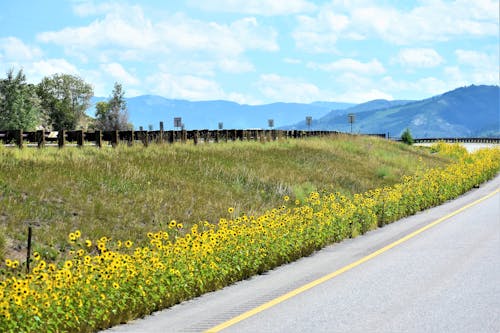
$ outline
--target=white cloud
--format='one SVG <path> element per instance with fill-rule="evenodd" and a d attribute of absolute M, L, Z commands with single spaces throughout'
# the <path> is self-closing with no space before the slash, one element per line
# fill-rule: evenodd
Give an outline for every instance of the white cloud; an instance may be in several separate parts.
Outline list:
<path fill-rule="evenodd" d="M 237 20 L 227 24 L 197 20 L 180 13 L 163 17 L 161 21 L 153 22 L 145 16 L 141 6 L 122 6 L 114 5 L 112 11 L 106 13 L 102 19 L 97 19 L 88 25 L 80 27 L 69 27 L 59 31 L 43 32 L 37 35 L 37 40 L 46 43 L 52 43 L 63 46 L 67 53 L 81 52 L 112 57 L 121 56 L 121 51 L 126 51 L 125 57 L 133 59 L 139 57 L 144 58 L 161 55 L 170 55 L 174 52 L 181 53 L 200 51 L 212 56 L 236 56 L 248 50 L 278 51 L 279 47 L 276 41 L 277 35 L 276 31 L 269 27 L 263 26 L 254 18 L 250 17 Z"/>
<path fill-rule="evenodd" d="M 84 17 L 107 13 L 113 10 L 118 10 L 121 8 L 117 4 L 109 3 L 102 3 L 96 4 L 92 1 L 81 1 L 83 2 L 76 3 L 73 7 L 73 12 L 79 16 Z"/>
<path fill-rule="evenodd" d="M 221 59 L 218 64 L 218 67 L 223 71 L 228 73 L 232 73 L 234 74 L 251 72 L 255 71 L 255 68 L 253 64 L 249 62 L 245 61 L 241 61 L 234 59 Z"/>
<path fill-rule="evenodd" d="M 466 80 L 464 75 L 461 70 L 458 66 L 448 66 L 444 68 L 444 73 L 448 79 L 448 81 L 454 82 L 453 83 L 455 87 L 468 85 L 467 84 L 467 80 Z"/>
<path fill-rule="evenodd" d="M 345 39 L 358 40 L 376 37 L 388 42 L 400 45 L 413 44 L 420 41 L 445 41 L 466 36 L 474 37 L 497 36 L 499 27 L 498 1 L 494 0 L 481 0 L 475 1 L 459 0 L 448 2 L 444 2 L 440 0 L 430 0 L 419 2 L 415 6 L 408 9 L 392 7 L 385 5 L 377 5 L 372 1 L 335 1 L 321 6 L 316 15 L 310 16 L 303 15 L 299 16 L 297 26 L 292 35 L 298 48 L 312 52 L 329 52 L 336 51 L 335 45 L 339 39 Z"/>
<path fill-rule="evenodd" d="M 474 67 L 481 67 L 485 66 L 495 68 L 495 56 L 480 52 L 472 50 L 467 50 L 459 49 L 455 51 L 455 54 L 459 63 L 467 65 Z"/>
<path fill-rule="evenodd" d="M 122 65 L 118 63 L 110 63 L 106 64 L 102 64 L 100 67 L 104 72 L 108 74 L 114 79 L 120 83 L 127 85 L 135 85 L 139 84 L 139 80 L 124 69 Z"/>
<path fill-rule="evenodd" d="M 356 8 L 353 12 L 353 20 L 362 25 L 365 32 L 373 30 L 383 39 L 398 44 L 411 44 L 417 41 L 444 41 L 463 36 L 495 36 L 498 32 L 498 4 L 495 0 L 491 1 L 461 1 L 445 2 L 437 0 L 424 2 L 419 6 L 407 11 L 381 7 Z M 378 19 L 372 21 L 374 17 Z"/>
<path fill-rule="evenodd" d="M 58 58 L 56 59 L 47 59 L 36 61 L 31 63 L 27 66 L 25 66 L 25 71 L 30 82 L 39 82 L 42 78 L 46 76 L 50 76 L 54 74 L 63 74 L 80 75 L 80 72 L 76 66 L 70 63 L 65 59 Z"/>
<path fill-rule="evenodd" d="M 498 55 L 491 54 L 470 50 L 464 50 L 461 49 L 454 51 L 458 62 L 466 73 L 462 76 L 466 77 L 468 82 L 472 84 L 482 83 L 485 84 L 493 84 L 498 85 L 500 67 Z"/>
<path fill-rule="evenodd" d="M 395 79 L 390 76 L 387 76 L 377 83 L 379 86 L 383 87 L 400 98 L 408 98 L 406 96 L 421 96 L 418 98 L 425 98 L 443 93 L 453 89 L 463 84 L 463 80 L 458 82 L 452 80 L 451 75 L 444 80 L 430 76 L 424 77 L 414 80 L 403 80 Z"/>
<path fill-rule="evenodd" d="M 428 48 L 408 48 L 401 50 L 396 58 L 397 62 L 406 67 L 417 68 L 430 68 L 435 67 L 443 63 L 444 59 L 434 49 Z"/>
<path fill-rule="evenodd" d="M 194 75 L 176 74 L 169 72 L 166 66 L 160 66 L 159 72 L 148 77 L 144 83 L 144 89 L 149 94 L 156 94 L 167 98 L 182 99 L 194 101 L 219 100 L 228 100 L 243 104 L 260 104 L 260 102 L 249 95 L 236 92 L 225 92 L 223 88 L 214 80 Z"/>
<path fill-rule="evenodd" d="M 177 98 L 191 100 L 203 100 L 224 99 L 225 95 L 224 91 L 215 81 L 192 75 L 175 75 L 165 72 L 160 72 L 149 77 L 146 81 L 150 88 L 150 92 L 169 98 Z"/>
<path fill-rule="evenodd" d="M 79 71 L 76 66 L 75 66 L 64 59 L 49 59 L 43 60 L 33 63 L 33 68 L 38 71 L 41 75 L 46 76 L 58 73 L 61 73 L 77 75 Z"/>
<path fill-rule="evenodd" d="M 69 50 L 75 50 L 86 51 L 93 48 L 100 47 L 118 46 L 127 48 L 146 49 L 153 46 L 157 39 L 155 35 L 155 30 L 150 20 L 146 19 L 141 8 L 137 6 L 129 7 L 127 11 L 121 10 L 109 12 L 102 20 L 96 20 L 87 26 L 74 28 L 70 27 L 65 28 L 59 31 L 43 32 L 37 35 L 38 40 L 45 43 L 52 43 L 63 46 Z"/>
<path fill-rule="evenodd" d="M 344 30 L 350 25 L 350 19 L 345 15 L 338 15 L 330 9 L 321 10 L 316 17 L 312 17 L 303 15 L 297 17 L 298 24 L 297 28 L 293 31 L 292 35 L 295 41 L 297 48 L 315 53 L 328 52 L 336 52 L 335 45 L 339 37 L 341 37 Z"/>
<path fill-rule="evenodd" d="M 27 45 L 21 40 L 15 37 L 8 37 L 4 38 L 0 38 L 0 55 L 7 61 L 28 61 L 36 59 L 42 56 L 43 52 L 40 48 Z"/>
<path fill-rule="evenodd" d="M 359 74 L 368 75 L 379 75 L 385 73 L 386 71 L 383 65 L 376 59 L 374 59 L 369 62 L 361 62 L 354 59 L 345 58 L 333 62 L 324 64 L 312 63 L 308 63 L 308 67 L 313 69 L 317 69 L 330 72 L 351 72 Z"/>
<path fill-rule="evenodd" d="M 268 27 L 264 27 L 259 24 L 256 18 L 250 17 L 233 22 L 229 27 L 230 36 L 244 45 L 245 45 L 244 49 L 251 49 L 269 51 L 279 51 L 279 46 L 276 41 L 277 33 L 274 29 Z"/>
<path fill-rule="evenodd" d="M 344 101 L 354 103 L 361 103 L 370 101 L 378 99 L 393 100 L 394 98 L 392 95 L 375 88 L 367 90 L 350 90 L 335 96 L 335 101 Z"/>
<path fill-rule="evenodd" d="M 266 16 L 287 15 L 308 12 L 315 10 L 317 7 L 313 2 L 302 0 L 275 0 L 271 1 L 265 0 L 212 0 L 208 1 L 204 0 L 190 0 L 189 4 L 207 11 L 226 12 L 249 14 Z"/>
<path fill-rule="evenodd" d="M 322 96 L 325 96 L 316 85 L 297 79 L 281 76 L 274 74 L 265 74 L 260 76 L 260 78 L 256 85 L 260 92 L 268 99 L 276 101 L 301 102 L 308 103 L 322 99 Z"/>
<path fill-rule="evenodd" d="M 284 62 L 288 64 L 300 64 L 303 62 L 299 59 L 286 57 L 286 58 L 283 59 Z"/>

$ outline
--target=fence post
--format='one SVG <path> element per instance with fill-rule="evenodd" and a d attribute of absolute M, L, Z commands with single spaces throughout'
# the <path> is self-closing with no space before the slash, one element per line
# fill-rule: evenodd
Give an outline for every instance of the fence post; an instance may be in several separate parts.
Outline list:
<path fill-rule="evenodd" d="M 215 130 L 215 140 L 214 138 L 215 143 L 219 143 L 219 140 L 220 130 Z"/>
<path fill-rule="evenodd" d="M 193 133 L 193 137 L 194 145 L 197 145 L 198 143 L 198 130 L 194 130 Z"/>
<path fill-rule="evenodd" d="M 102 132 L 100 130 L 96 130 L 95 133 L 95 145 L 99 148 L 103 147 L 102 146 Z"/>
<path fill-rule="evenodd" d="M 16 130 L 15 133 L 15 143 L 18 148 L 22 149 L 23 147 L 23 131 L 22 129 L 20 130 Z"/>
<path fill-rule="evenodd" d="M 265 130 L 259 130 L 259 140 L 261 143 L 265 143 L 266 138 L 266 134 Z"/>
<path fill-rule="evenodd" d="M 126 135 L 127 137 L 128 146 L 133 146 L 134 144 L 135 139 L 134 135 L 135 135 L 133 130 L 129 130 L 131 131 L 127 131 Z"/>
<path fill-rule="evenodd" d="M 43 148 L 45 145 L 45 131 L 43 130 L 38 130 L 37 133 L 37 140 L 38 148 Z"/>
<path fill-rule="evenodd" d="M 160 128 L 160 132 L 159 136 L 160 134 L 159 142 L 162 143 L 164 142 L 164 125 L 163 121 L 160 121 L 160 125 L 159 123 Z"/>
<path fill-rule="evenodd" d="M 26 264 L 27 274 L 29 274 L 30 270 L 31 251 L 32 235 L 32 227 L 30 226 L 28 226 L 28 231 L 27 250 L 27 257 Z"/>
<path fill-rule="evenodd" d="M 84 135 L 83 130 L 79 130 L 77 131 L 76 132 L 77 146 L 80 148 L 84 146 Z"/>
<path fill-rule="evenodd" d="M 66 130 L 62 129 L 63 130 L 59 130 L 58 135 L 58 146 L 59 148 L 63 148 L 65 146 L 66 140 Z"/>
<path fill-rule="evenodd" d="M 182 143 L 186 143 L 187 141 L 187 132 L 184 128 L 181 133 L 181 139 Z"/>
<path fill-rule="evenodd" d="M 149 131 L 145 131 L 141 132 L 141 140 L 144 146 L 144 147 L 148 147 L 149 145 Z"/>
<path fill-rule="evenodd" d="M 111 141 L 112 147 L 116 147 L 118 145 L 119 141 L 119 134 L 118 130 L 114 130 L 113 132 L 112 130 L 112 134 Z"/>

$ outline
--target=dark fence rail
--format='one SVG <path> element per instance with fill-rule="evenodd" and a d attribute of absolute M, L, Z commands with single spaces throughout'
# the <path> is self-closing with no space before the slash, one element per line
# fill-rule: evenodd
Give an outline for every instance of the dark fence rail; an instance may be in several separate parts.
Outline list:
<path fill-rule="evenodd" d="M 214 142 L 213 143 L 233 141 L 259 141 L 263 142 L 291 138 L 300 138 L 332 135 L 341 133 L 334 131 L 313 131 L 291 130 L 251 130 L 232 129 L 230 130 L 204 130 L 136 131 L 104 131 L 84 132 L 83 130 L 50 132 L 41 130 L 32 132 L 25 132 L 21 130 L 16 130 L 0 131 L 0 143 L 7 145 L 14 145 L 22 148 L 25 146 L 35 146 L 41 148 L 45 146 L 57 146 L 61 148 L 70 145 L 79 147 L 93 145 L 98 147 L 109 146 L 115 147 L 119 144 L 124 144 L 133 145 L 137 143 L 141 143 L 146 146 L 152 143 L 171 143 L 180 142 L 185 143 L 191 140 L 194 144 Z M 368 134 L 373 136 L 386 137 L 386 134 Z"/>
<path fill-rule="evenodd" d="M 333 131 L 274 130 L 249 129 L 245 130 L 238 129 L 222 130 L 206 130 L 198 130 L 140 131 L 103 131 L 85 132 L 81 130 L 70 131 L 64 130 L 58 132 L 40 131 L 25 132 L 21 130 L 14 130 L 0 131 L 0 144 L 17 146 L 21 148 L 25 146 L 35 146 L 41 148 L 45 146 L 57 146 L 61 148 L 70 145 L 79 147 L 93 145 L 98 147 L 109 146 L 116 146 L 120 144 L 132 145 L 140 143 L 146 146 L 152 143 L 173 143 L 178 142 L 185 143 L 191 140 L 194 144 L 214 142 L 213 143 L 233 141 L 259 141 L 264 142 L 292 138 L 301 138 L 342 134 L 350 134 Z M 489 143 L 500 144 L 500 138 L 491 138 L 480 137 L 476 138 L 415 138 L 414 143 L 431 143 L 440 141 L 452 143 Z M 386 134 L 365 134 L 366 135 L 387 138 Z"/>
<path fill-rule="evenodd" d="M 416 143 L 432 143 L 436 142 L 459 143 L 490 143 L 499 144 L 500 142 L 500 138 L 492 138 L 482 137 L 474 138 L 470 137 L 468 138 L 418 138 L 414 139 L 415 144 Z"/>

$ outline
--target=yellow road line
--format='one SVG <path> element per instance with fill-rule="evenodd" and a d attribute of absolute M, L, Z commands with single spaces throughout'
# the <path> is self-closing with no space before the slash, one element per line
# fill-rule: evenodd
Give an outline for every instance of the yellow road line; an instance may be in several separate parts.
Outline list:
<path fill-rule="evenodd" d="M 477 204 L 491 197 L 500 192 L 500 188 L 485 196 L 447 215 L 442 217 L 427 225 L 411 233 L 388 245 L 360 259 L 337 270 L 311 282 L 289 292 L 241 314 L 229 320 L 207 330 L 206 333 L 216 333 L 267 309 L 314 287 L 358 266 L 367 261 L 418 235 L 423 232 L 452 217 Z"/>

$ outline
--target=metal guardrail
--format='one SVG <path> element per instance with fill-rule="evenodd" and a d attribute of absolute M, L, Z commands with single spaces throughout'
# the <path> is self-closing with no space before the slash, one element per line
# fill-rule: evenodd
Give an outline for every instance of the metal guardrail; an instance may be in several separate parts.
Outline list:
<path fill-rule="evenodd" d="M 490 143 L 499 144 L 500 142 L 500 138 L 496 137 L 497 138 L 483 137 L 468 137 L 464 138 L 416 138 L 414 139 L 414 143 L 432 143 L 437 142 L 458 143 Z"/>

